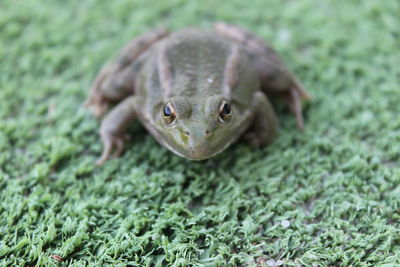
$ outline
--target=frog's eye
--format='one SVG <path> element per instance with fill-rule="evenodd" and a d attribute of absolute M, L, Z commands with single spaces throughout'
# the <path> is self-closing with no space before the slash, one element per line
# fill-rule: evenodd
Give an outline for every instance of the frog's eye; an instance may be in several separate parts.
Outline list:
<path fill-rule="evenodd" d="M 175 109 L 171 103 L 169 103 L 165 105 L 163 109 L 163 115 L 165 122 L 169 123 L 168 124 L 172 123 L 175 119 L 176 118 L 176 114 Z"/>
<path fill-rule="evenodd" d="M 231 106 L 227 101 L 223 100 L 220 105 L 219 112 L 219 118 L 221 122 L 228 122 L 231 117 L 231 115 L 232 111 Z"/>

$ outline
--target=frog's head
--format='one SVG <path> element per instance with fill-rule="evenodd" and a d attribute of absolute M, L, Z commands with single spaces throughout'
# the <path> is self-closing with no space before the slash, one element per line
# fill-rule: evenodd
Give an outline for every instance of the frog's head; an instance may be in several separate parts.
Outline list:
<path fill-rule="evenodd" d="M 158 125 L 159 141 L 178 155 L 194 160 L 201 160 L 209 158 L 221 152 L 237 139 L 248 126 L 250 122 L 251 111 L 240 105 L 235 101 L 230 101 L 221 95 L 214 95 L 209 97 L 197 98 L 173 97 L 164 103 L 160 111 L 160 117 Z"/>

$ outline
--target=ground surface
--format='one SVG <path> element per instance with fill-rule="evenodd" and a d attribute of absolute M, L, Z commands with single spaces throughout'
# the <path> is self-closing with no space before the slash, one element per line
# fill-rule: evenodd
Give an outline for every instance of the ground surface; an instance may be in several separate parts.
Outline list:
<path fill-rule="evenodd" d="M 2 0 L 0 7 L 0 265 L 75 266 L 125 265 L 138 266 L 264 266 L 283 263 L 292 266 L 330 265 L 359 266 L 400 263 L 400 145 L 400 48 L 400 4 L 398 0 L 374 1 L 251 1 L 191 1 L 24 1 Z M 119 48 L 134 36 L 161 24 L 177 30 L 191 24 L 208 28 L 217 20 L 232 22 L 252 30 L 271 43 L 312 94 L 314 100 L 306 105 L 306 129 L 303 134 L 296 130 L 294 119 L 285 108 L 278 108 L 282 128 L 278 139 L 268 148 L 255 150 L 242 143 L 238 143 L 216 158 L 200 163 L 179 158 L 163 148 L 137 124 L 133 126 L 134 137 L 123 157 L 97 168 L 93 165 L 102 148 L 97 135 L 98 123 L 82 106 L 91 82 L 102 65 L 116 54 Z M 60 264 L 56 259 L 58 255 L 64 259 Z"/>

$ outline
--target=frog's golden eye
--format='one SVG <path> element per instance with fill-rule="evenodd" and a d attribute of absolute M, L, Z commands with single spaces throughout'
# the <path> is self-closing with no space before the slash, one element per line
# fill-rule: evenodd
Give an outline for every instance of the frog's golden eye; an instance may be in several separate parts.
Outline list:
<path fill-rule="evenodd" d="M 169 103 L 165 105 L 163 109 L 163 115 L 165 122 L 169 123 L 169 124 L 173 122 L 175 120 L 176 116 L 176 114 L 175 109 L 171 103 Z"/>
<path fill-rule="evenodd" d="M 228 122 L 231 117 L 232 111 L 231 106 L 227 101 L 223 100 L 220 105 L 219 112 L 219 118 L 221 122 Z"/>

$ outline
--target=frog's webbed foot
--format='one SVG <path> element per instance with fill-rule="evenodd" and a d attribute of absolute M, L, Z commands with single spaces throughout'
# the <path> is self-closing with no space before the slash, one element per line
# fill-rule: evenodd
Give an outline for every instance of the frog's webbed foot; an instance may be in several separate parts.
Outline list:
<path fill-rule="evenodd" d="M 271 105 L 266 96 L 261 92 L 257 92 L 253 98 L 253 105 L 255 109 L 254 111 L 255 115 L 252 123 L 248 130 L 244 133 L 243 137 L 250 145 L 257 146 L 265 145 L 271 143 L 275 137 L 277 133 L 278 129 L 278 122 L 274 111 Z"/>
<path fill-rule="evenodd" d="M 117 157 L 121 155 L 124 149 L 125 143 L 128 138 L 126 131 L 129 126 L 136 117 L 136 111 L 138 110 L 138 106 L 139 96 L 130 96 L 123 101 L 119 104 L 106 115 L 102 121 L 100 130 L 100 134 L 103 145 L 104 146 L 102 155 L 96 163 L 97 165 L 101 165 L 108 159 L 112 157 Z"/>
<path fill-rule="evenodd" d="M 86 107 L 90 106 L 94 107 L 94 113 L 96 116 L 100 116 L 106 112 L 110 103 L 116 102 L 134 93 L 135 73 L 140 64 L 133 64 L 138 63 L 138 58 L 156 42 L 168 35 L 168 31 L 164 28 L 153 30 L 134 39 L 123 48 L 116 60 L 104 66 L 97 76 L 90 90 L 90 94 L 85 104 Z"/>
<path fill-rule="evenodd" d="M 288 103 L 293 113 L 295 114 L 298 128 L 303 130 L 304 126 L 302 113 L 301 100 L 304 99 L 309 99 L 310 95 L 306 91 L 294 75 L 288 70 L 274 50 L 262 40 L 251 33 L 234 25 L 223 23 L 216 23 L 215 28 L 219 34 L 240 44 L 248 54 L 250 59 L 256 68 L 259 75 L 262 89 L 267 95 L 282 95 Z"/>
<path fill-rule="evenodd" d="M 296 118 L 296 123 L 298 128 L 302 131 L 304 130 L 304 121 L 302 111 L 301 97 L 298 91 L 296 90 L 290 89 L 284 96 L 289 105 L 289 107 Z"/>

